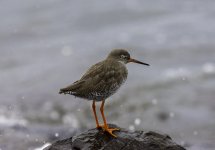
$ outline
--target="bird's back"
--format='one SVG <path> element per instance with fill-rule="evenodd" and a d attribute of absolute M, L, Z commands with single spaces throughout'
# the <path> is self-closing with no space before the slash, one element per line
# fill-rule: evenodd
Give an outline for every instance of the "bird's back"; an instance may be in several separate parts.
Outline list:
<path fill-rule="evenodd" d="M 60 90 L 60 93 L 75 95 L 75 96 L 83 98 L 90 100 L 96 100 L 98 101 L 103 100 L 115 93 L 126 79 L 128 74 L 125 65 L 120 62 L 111 59 L 107 59 L 105 60 L 100 62 L 94 65 L 83 75 L 81 79 L 75 82 L 71 85 L 67 87 Z"/>

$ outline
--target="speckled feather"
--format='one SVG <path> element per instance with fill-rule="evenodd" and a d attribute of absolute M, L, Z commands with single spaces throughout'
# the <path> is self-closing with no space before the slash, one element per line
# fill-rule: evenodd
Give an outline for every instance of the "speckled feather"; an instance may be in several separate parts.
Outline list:
<path fill-rule="evenodd" d="M 60 90 L 60 93 L 69 94 L 86 99 L 91 100 L 95 100 L 100 101 L 105 99 L 115 93 L 126 79 L 128 74 L 126 66 L 121 62 L 114 59 L 109 58 L 94 65 L 81 77 L 81 79 L 75 82 L 71 85 L 67 87 Z"/>

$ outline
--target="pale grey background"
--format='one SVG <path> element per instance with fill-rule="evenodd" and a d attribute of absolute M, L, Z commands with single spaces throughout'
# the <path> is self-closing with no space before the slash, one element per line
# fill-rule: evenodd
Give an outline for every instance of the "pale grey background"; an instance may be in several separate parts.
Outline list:
<path fill-rule="evenodd" d="M 79 78 L 89 66 L 105 58 L 112 48 L 128 48 L 133 57 L 151 64 L 150 67 L 132 64 L 128 64 L 129 74 L 127 82 L 119 92 L 107 100 L 105 110 L 108 122 L 113 123 L 125 128 L 157 131 L 168 134 L 178 143 L 183 145 L 192 150 L 210 150 L 215 149 L 215 52 L 215 0 L 209 0 L 110 0 L 106 1 L 96 0 L 4 0 L 0 2 L 0 113 L 0 149 L 5 150 L 15 149 L 20 150 L 27 149 L 32 150 L 41 146 L 45 143 L 71 136 L 78 132 L 94 127 L 95 123 L 91 111 L 91 103 L 71 96 L 58 95 L 59 89 L 71 83 Z"/>

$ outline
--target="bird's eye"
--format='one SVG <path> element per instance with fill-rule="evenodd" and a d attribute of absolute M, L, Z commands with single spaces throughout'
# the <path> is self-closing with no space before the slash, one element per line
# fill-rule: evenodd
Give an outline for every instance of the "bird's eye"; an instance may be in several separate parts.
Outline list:
<path fill-rule="evenodd" d="M 124 55 L 119 56 L 123 59 L 127 57 Z"/>

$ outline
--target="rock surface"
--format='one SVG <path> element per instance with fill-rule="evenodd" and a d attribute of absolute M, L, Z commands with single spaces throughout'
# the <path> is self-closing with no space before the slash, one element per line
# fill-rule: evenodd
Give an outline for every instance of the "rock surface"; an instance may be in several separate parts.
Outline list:
<path fill-rule="evenodd" d="M 125 129 L 121 128 L 120 129 L 120 131 L 116 131 L 113 133 L 117 135 L 117 139 L 112 137 L 101 129 L 98 129 L 94 128 L 96 129 L 91 129 L 85 132 L 80 134 L 64 140 L 58 141 L 43 150 L 185 150 L 185 148 L 184 148 L 172 141 L 172 139 L 167 135 L 165 135 L 150 131 L 148 132 L 140 131 L 136 131 L 132 132 Z M 116 128 L 115 127 L 119 128 L 115 125 L 110 125 L 108 126 Z"/>

